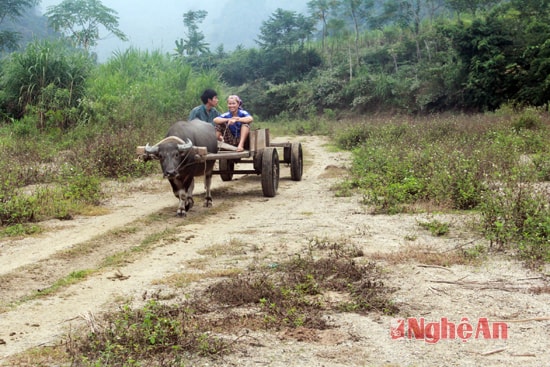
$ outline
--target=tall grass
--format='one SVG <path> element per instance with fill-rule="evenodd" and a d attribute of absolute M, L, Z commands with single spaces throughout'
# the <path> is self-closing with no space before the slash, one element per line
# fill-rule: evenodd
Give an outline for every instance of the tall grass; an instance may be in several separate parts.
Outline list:
<path fill-rule="evenodd" d="M 180 118 L 193 106 L 201 102 L 198 97 L 202 91 L 193 92 L 188 90 L 192 85 L 191 80 L 193 76 L 189 65 L 182 63 L 159 51 L 141 51 L 130 47 L 126 51 L 114 53 L 108 62 L 96 68 L 93 77 L 88 80 L 88 92 L 85 104 L 90 115 L 90 119 L 95 123 L 126 123 L 130 122 L 134 125 L 141 126 L 147 125 L 152 121 L 165 118 L 175 119 Z M 194 98 L 188 97 L 194 94 Z"/>
<path fill-rule="evenodd" d="M 3 64 L 5 68 L 0 83 L 1 90 L 0 97 L 0 103 L 6 111 L 18 117 L 24 114 L 35 119 L 37 129 L 42 129 L 54 127 L 65 128 L 74 125 L 78 119 L 78 103 L 85 94 L 85 83 L 93 66 L 92 62 L 86 53 L 69 47 L 61 41 L 53 41 L 44 40 L 31 42 L 23 52 L 13 52 Z"/>

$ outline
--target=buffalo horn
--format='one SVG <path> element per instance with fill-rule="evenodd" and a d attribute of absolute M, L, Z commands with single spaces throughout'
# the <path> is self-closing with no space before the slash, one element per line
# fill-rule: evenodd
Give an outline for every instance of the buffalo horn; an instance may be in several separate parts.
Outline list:
<path fill-rule="evenodd" d="M 171 141 L 174 141 L 181 144 L 185 144 L 185 141 L 184 141 L 180 138 L 176 136 L 168 136 L 156 144 L 157 145 L 163 144 L 163 143 Z"/>
<path fill-rule="evenodd" d="M 186 143 L 182 144 L 178 144 L 178 150 L 181 151 L 187 150 L 191 148 L 193 145 L 192 141 L 188 138 L 187 139 Z"/>
<path fill-rule="evenodd" d="M 153 146 L 151 146 L 147 143 L 145 147 L 145 152 L 148 154 L 157 154 L 159 149 L 159 147 L 157 145 Z"/>

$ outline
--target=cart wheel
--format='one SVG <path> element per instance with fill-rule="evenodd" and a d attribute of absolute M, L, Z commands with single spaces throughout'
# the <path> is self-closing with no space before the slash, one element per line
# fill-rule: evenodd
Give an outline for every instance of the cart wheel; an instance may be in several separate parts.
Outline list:
<path fill-rule="evenodd" d="M 267 147 L 263 153 L 261 178 L 263 195 L 266 197 L 273 197 L 277 194 L 279 179 L 279 161 L 277 149 L 273 147 Z"/>
<path fill-rule="evenodd" d="M 227 172 L 220 173 L 220 178 L 221 176 L 222 181 L 231 181 L 233 177 L 234 166 L 235 164 L 233 160 L 224 159 L 220 159 L 219 162 L 219 170 L 221 171 L 225 171 Z"/>
<path fill-rule="evenodd" d="M 291 158 L 290 162 L 291 166 L 291 179 L 294 181 L 301 181 L 302 176 L 303 172 L 303 155 L 302 150 L 301 143 L 291 143 Z"/>
<path fill-rule="evenodd" d="M 291 163 L 291 147 L 289 146 L 284 146 L 283 151 L 283 159 L 284 163 L 288 164 Z"/>

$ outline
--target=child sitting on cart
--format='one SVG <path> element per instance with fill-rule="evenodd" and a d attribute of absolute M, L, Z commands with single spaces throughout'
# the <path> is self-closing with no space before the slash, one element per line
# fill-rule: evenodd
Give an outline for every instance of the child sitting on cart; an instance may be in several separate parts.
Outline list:
<path fill-rule="evenodd" d="M 242 152 L 250 131 L 250 125 L 253 121 L 253 117 L 247 111 L 242 108 L 242 100 L 236 95 L 230 95 L 227 99 L 228 112 L 227 112 L 213 119 L 217 129 L 222 135 L 224 142 L 237 147 L 237 152 Z"/>

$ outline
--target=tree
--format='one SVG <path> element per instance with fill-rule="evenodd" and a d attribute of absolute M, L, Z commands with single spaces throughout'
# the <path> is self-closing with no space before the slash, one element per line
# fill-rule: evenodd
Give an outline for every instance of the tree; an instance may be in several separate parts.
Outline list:
<path fill-rule="evenodd" d="M 362 23 L 368 21 L 372 17 L 371 13 L 374 7 L 374 0 L 341 0 L 340 5 L 345 17 L 352 21 L 355 36 L 354 39 L 354 43 L 355 65 L 359 65 L 359 38 L 360 30 Z"/>
<path fill-rule="evenodd" d="M 54 30 L 67 34 L 74 44 L 87 50 L 97 45 L 98 41 L 106 38 L 100 36 L 100 26 L 103 26 L 109 33 L 114 35 L 121 40 L 126 41 L 127 37 L 119 28 L 117 12 L 105 6 L 98 0 L 64 0 L 61 4 L 49 7 L 45 15 L 49 18 L 49 22 Z"/>
<path fill-rule="evenodd" d="M 210 52 L 208 43 L 204 42 L 205 38 L 204 34 L 198 29 L 198 23 L 201 23 L 206 17 L 208 13 L 204 10 L 200 10 L 196 11 L 189 11 L 183 14 L 183 22 L 187 29 L 186 35 L 187 39 L 175 40 L 176 48 L 176 54 L 182 56 L 186 55 L 188 56 L 195 57 L 203 54 L 207 54 Z"/>
<path fill-rule="evenodd" d="M 314 51 L 304 51 L 304 43 L 310 38 L 313 32 L 315 19 L 304 16 L 293 11 L 287 11 L 279 8 L 270 16 L 268 20 L 263 22 L 260 31 L 259 39 L 256 41 L 261 47 L 260 53 L 262 76 L 271 81 L 278 83 L 295 80 L 303 77 L 306 72 L 317 66 L 321 63 L 319 55 Z"/>
<path fill-rule="evenodd" d="M 311 11 L 313 17 L 319 19 L 322 23 L 322 47 L 323 53 L 325 50 L 325 40 L 327 36 L 328 30 L 328 22 L 329 14 L 330 10 L 334 8 L 337 4 L 337 0 L 310 0 L 307 5 L 309 10 Z"/>
<path fill-rule="evenodd" d="M 514 102 L 520 105 L 548 106 L 550 99 L 550 3 L 546 0 L 513 0 L 509 3 L 505 3 L 494 11 L 501 19 L 505 19 L 507 28 L 514 30 L 514 49 L 518 50 L 516 57 L 507 66 L 507 77 L 515 77 L 514 82 L 521 87 L 513 98 Z M 519 14 L 516 18 L 515 14 Z"/>
<path fill-rule="evenodd" d="M 489 8 L 496 3 L 500 2 L 502 0 L 446 0 L 447 5 L 453 10 L 457 12 L 457 17 L 460 18 L 460 14 L 468 12 L 475 16 L 477 11 L 484 9 Z M 539 1 L 546 1 L 544 0 L 536 0 Z"/>
<path fill-rule="evenodd" d="M 519 30 L 512 26 L 510 20 L 497 17 L 490 17 L 483 19 L 476 19 L 469 26 L 460 23 L 447 29 L 453 41 L 453 47 L 457 50 L 457 55 L 461 60 L 463 77 L 461 81 L 464 107 L 468 109 L 485 110 L 496 110 L 503 102 L 511 101 L 522 86 L 519 80 L 521 74 L 515 72 L 515 65 L 521 56 L 522 50 L 515 43 L 515 34 Z"/>
<path fill-rule="evenodd" d="M 269 18 L 268 20 L 263 22 L 260 31 L 259 40 L 256 41 L 263 49 L 271 49 L 284 48 L 290 52 L 295 48 L 303 46 L 304 42 L 310 37 L 314 29 L 314 21 L 310 18 L 304 16 L 293 11 L 289 11 L 278 8 Z"/>
<path fill-rule="evenodd" d="M 0 3 L 0 24 L 2 24 L 4 20 L 9 19 L 15 19 L 21 17 L 24 13 L 27 10 L 38 4 L 39 0 L 2 0 Z M 16 48 L 18 36 L 16 32 L 4 30 L 0 32 L 0 50 L 7 48 Z"/>
<path fill-rule="evenodd" d="M 544 18 L 550 16 L 550 2 L 547 0 L 512 0 L 511 5 L 521 13 L 523 17 Z"/>
<path fill-rule="evenodd" d="M 447 0 L 425 0 L 426 7 L 428 15 L 430 21 L 430 25 L 431 25 L 437 15 L 442 13 L 446 8 L 445 7 L 445 1 Z"/>

